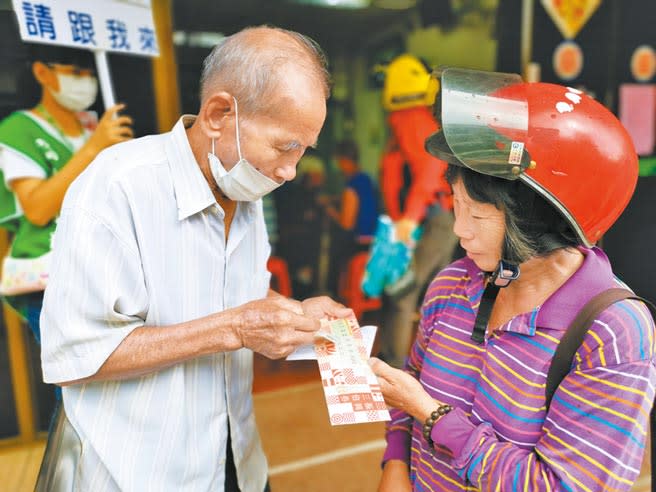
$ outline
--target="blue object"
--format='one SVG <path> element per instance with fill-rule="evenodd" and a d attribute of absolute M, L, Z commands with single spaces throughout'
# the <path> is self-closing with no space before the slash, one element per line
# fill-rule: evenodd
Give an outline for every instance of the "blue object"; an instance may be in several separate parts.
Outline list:
<path fill-rule="evenodd" d="M 377 193 L 372 179 L 365 172 L 359 172 L 350 178 L 346 184 L 346 188 L 352 188 L 358 197 L 358 213 L 354 230 L 356 237 L 370 237 L 374 235 L 377 226 L 378 204 Z"/>
<path fill-rule="evenodd" d="M 36 340 L 39 345 L 41 344 L 40 337 L 41 339 L 40 328 L 40 316 L 42 308 L 42 298 L 37 302 L 33 301 L 28 303 L 26 308 L 25 317 L 26 321 L 34 336 Z"/>
<path fill-rule="evenodd" d="M 381 215 L 378 219 L 376 233 L 367 264 L 361 287 L 367 297 L 379 297 L 386 288 L 395 285 L 406 273 L 410 266 L 415 244 L 420 239 L 422 231 L 419 226 L 411 234 L 413 246 L 400 241 L 396 238 L 395 225 L 389 216 Z"/>

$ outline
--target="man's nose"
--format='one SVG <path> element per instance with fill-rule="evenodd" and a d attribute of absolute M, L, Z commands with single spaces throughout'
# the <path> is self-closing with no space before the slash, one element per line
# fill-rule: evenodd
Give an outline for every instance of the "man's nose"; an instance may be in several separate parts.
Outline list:
<path fill-rule="evenodd" d="M 296 164 L 291 165 L 287 165 L 276 168 L 274 175 L 277 179 L 281 179 L 285 181 L 290 181 L 294 179 L 296 175 Z"/>

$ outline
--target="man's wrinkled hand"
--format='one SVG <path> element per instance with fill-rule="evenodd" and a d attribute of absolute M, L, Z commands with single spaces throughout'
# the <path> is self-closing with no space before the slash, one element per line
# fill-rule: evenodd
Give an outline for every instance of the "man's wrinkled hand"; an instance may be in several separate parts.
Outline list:
<path fill-rule="evenodd" d="M 355 319 L 353 311 L 342 304 L 335 301 L 327 296 L 321 296 L 307 299 L 301 302 L 303 313 L 307 316 L 316 319 L 336 319 L 351 318 Z"/>
<path fill-rule="evenodd" d="M 313 343 L 314 335 L 320 327 L 318 319 L 303 314 L 297 301 L 279 296 L 276 296 L 250 302 L 236 309 L 237 319 L 235 334 L 239 339 L 240 345 L 259 353 L 271 359 L 286 357 L 299 346 Z"/>

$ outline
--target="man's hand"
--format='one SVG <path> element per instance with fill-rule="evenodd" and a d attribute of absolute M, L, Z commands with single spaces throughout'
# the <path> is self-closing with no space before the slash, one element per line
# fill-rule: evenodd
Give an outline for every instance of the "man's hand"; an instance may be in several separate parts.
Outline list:
<path fill-rule="evenodd" d="M 85 145 L 91 151 L 95 154 L 114 144 L 128 140 L 133 137 L 133 132 L 131 128 L 132 120 L 128 115 L 115 116 L 118 112 L 125 108 L 125 104 L 118 104 L 109 108 L 100 119 L 97 127 Z"/>
<path fill-rule="evenodd" d="M 387 405 L 404 411 L 419 421 L 424 422 L 430 415 L 432 411 L 438 407 L 440 403 L 436 401 L 425 391 L 420 382 L 411 375 L 401 370 L 393 368 L 379 359 L 373 357 L 368 360 L 370 365 L 379 382 L 383 396 Z"/>
<path fill-rule="evenodd" d="M 299 302 L 280 296 L 276 296 L 250 302 L 235 309 L 237 318 L 235 334 L 239 339 L 240 345 L 259 353 L 271 359 L 278 359 L 288 355 L 299 346 L 314 343 L 314 334 L 320 327 L 319 321 L 305 314 Z"/>
<path fill-rule="evenodd" d="M 316 319 L 341 319 L 354 317 L 353 311 L 350 309 L 326 296 L 321 296 L 319 297 L 310 298 L 301 302 L 302 311 L 307 316 Z"/>

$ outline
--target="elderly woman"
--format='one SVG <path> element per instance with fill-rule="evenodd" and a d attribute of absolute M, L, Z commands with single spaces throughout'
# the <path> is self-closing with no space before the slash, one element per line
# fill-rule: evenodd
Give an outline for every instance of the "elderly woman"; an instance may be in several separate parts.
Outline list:
<path fill-rule="evenodd" d="M 627 491 L 638 476 L 645 448 L 656 375 L 653 320 L 643 303 L 633 300 L 617 301 L 596 315 L 552 399 L 545 392 L 550 367 L 558 344 L 583 306 L 598 293 L 624 285 L 614 276 L 606 255 L 593 244 L 605 233 L 627 205 L 637 181 L 637 158 L 629 137 L 614 116 L 594 100 L 574 89 L 544 83 L 524 84 L 517 76 L 452 69 L 441 72 L 440 106 L 435 108 L 443 129 L 427 139 L 427 150 L 450 164 L 446 175 L 454 192 L 455 232 L 467 255 L 439 272 L 426 293 L 416 339 L 403 372 L 373 358 L 371 363 L 387 403 L 394 408 L 386 434 L 387 446 L 379 492 L 446 490 Z"/>

